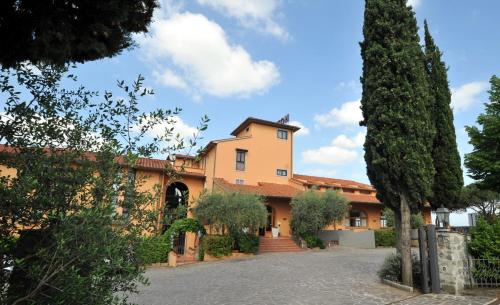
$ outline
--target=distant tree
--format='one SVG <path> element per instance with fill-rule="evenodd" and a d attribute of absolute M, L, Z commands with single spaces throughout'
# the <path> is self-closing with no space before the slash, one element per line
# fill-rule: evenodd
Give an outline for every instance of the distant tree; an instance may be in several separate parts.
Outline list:
<path fill-rule="evenodd" d="M 463 186 L 463 175 L 461 167 L 461 161 L 456 142 L 455 128 L 453 122 L 453 113 L 450 106 L 451 100 L 451 95 L 447 75 L 447 69 L 445 64 L 441 58 L 442 54 L 436 45 L 430 33 L 427 22 L 428 21 L 424 21 L 425 41 L 425 53 L 427 73 L 429 78 L 429 82 L 433 98 L 434 105 L 430 108 L 436 133 L 434 139 L 432 150 L 432 155 L 435 172 L 432 195 L 429 199 L 432 208 L 436 209 L 442 205 L 448 208 L 453 209 L 460 205 L 460 193 Z"/>
<path fill-rule="evenodd" d="M 394 211 L 386 207 L 382 210 L 382 214 L 385 218 L 387 227 L 395 227 Z M 423 215 L 419 212 L 411 215 L 410 224 L 410 225 L 412 229 L 416 229 L 420 226 L 424 224 Z"/>
<path fill-rule="evenodd" d="M 377 190 L 377 197 L 395 212 L 395 219 L 397 238 L 397 247 L 402 259 L 402 277 L 404 285 L 412 285 L 410 222 L 411 211 L 417 211 L 431 194 L 435 171 L 432 158 L 432 144 L 434 137 L 434 126 L 431 120 L 432 97 L 425 68 L 425 57 L 420 45 L 414 13 L 403 0 L 366 0 L 363 31 L 364 40 L 361 44 L 361 52 L 363 64 L 361 109 L 363 113 L 363 120 L 360 124 L 368 128 L 364 147 L 367 172 L 371 182 Z"/>
<path fill-rule="evenodd" d="M 329 190 L 325 192 L 321 192 L 310 190 L 294 197 L 291 202 L 291 226 L 294 233 L 302 237 L 311 236 L 316 236 L 319 230 L 331 224 L 335 221 L 343 220 L 348 210 L 348 202 L 343 196 L 336 192 Z"/>
<path fill-rule="evenodd" d="M 488 190 L 483 190 L 478 187 L 477 183 L 473 183 L 464 187 L 462 191 L 462 195 L 461 200 L 463 208 L 464 207 L 473 209 L 481 218 L 483 218 L 492 224 L 500 215 L 500 193 Z"/>
<path fill-rule="evenodd" d="M 490 79 L 491 88 L 489 91 L 489 103 L 485 103 L 485 113 L 479 115 L 477 122 L 482 128 L 481 129 L 475 126 L 465 126 L 470 139 L 469 143 L 473 145 L 473 151 L 465 155 L 465 165 L 468 170 L 469 176 L 478 181 L 478 186 L 481 188 L 491 190 L 496 192 L 500 192 L 500 78 L 494 75 Z"/>
<path fill-rule="evenodd" d="M 0 6 L 0 65 L 4 67 L 12 67 L 16 64 L 25 61 L 36 63 L 64 64 L 70 62 L 83 62 L 113 56 L 120 53 L 124 49 L 133 46 L 132 33 L 147 32 L 147 27 L 151 22 L 153 11 L 157 6 L 157 0 L 125 0 L 105 1 L 83 0 L 55 1 L 50 0 L 1 0 Z"/>

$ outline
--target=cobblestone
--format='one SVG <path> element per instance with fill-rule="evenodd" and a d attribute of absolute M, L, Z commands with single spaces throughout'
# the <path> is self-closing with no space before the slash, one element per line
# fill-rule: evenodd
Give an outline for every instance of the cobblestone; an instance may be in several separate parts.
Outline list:
<path fill-rule="evenodd" d="M 480 296 L 458 296 L 446 294 L 427 294 L 425 295 L 421 295 L 411 298 L 397 302 L 393 303 L 395 305 L 426 305 L 430 304 L 437 305 L 483 305 L 490 304 L 494 298 L 494 297 L 490 295 Z"/>
<path fill-rule="evenodd" d="M 176 268 L 149 268 L 146 273 L 151 285 L 140 288 L 140 294 L 131 296 L 130 301 L 142 305 L 226 305 L 258 305 L 361 305 L 384 304 L 413 305 L 435 304 L 442 305 L 483 305 L 493 298 L 481 294 L 467 297 L 447 295 L 414 295 L 380 283 L 376 274 L 385 256 L 395 250 L 389 249 L 372 249 L 368 250 L 337 248 L 326 251 L 264 254 L 248 259 L 233 261 L 212 262 L 181 266 Z"/>
<path fill-rule="evenodd" d="M 329 251 L 289 253 L 278 253 L 259 255 L 254 258 L 238 261 L 228 261 L 182 266 L 174 269 L 158 268 L 149 269 L 146 274 L 150 281 L 151 286 L 141 287 L 140 295 L 131 297 L 131 301 L 141 304 L 206 305 L 240 304 L 279 305 L 291 304 L 296 305 L 309 304 L 314 305 L 329 304 L 356 305 L 385 304 L 409 297 L 410 294 L 380 283 L 376 273 L 385 256 L 394 250 L 388 249 L 365 250 L 337 248 Z"/>

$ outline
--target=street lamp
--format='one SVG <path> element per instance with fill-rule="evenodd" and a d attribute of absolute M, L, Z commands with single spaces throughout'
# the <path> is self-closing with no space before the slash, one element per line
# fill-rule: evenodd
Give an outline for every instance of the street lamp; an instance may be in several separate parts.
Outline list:
<path fill-rule="evenodd" d="M 436 215 L 436 226 L 438 230 L 443 231 L 447 231 L 449 228 L 449 219 L 450 211 L 442 205 L 435 211 Z"/>

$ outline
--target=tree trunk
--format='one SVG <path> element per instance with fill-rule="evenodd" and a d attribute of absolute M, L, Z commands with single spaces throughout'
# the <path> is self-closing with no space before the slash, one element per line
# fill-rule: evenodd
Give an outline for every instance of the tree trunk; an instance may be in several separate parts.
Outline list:
<path fill-rule="evenodd" d="M 410 223 L 411 213 L 409 203 L 407 198 L 402 194 L 400 204 L 400 229 L 399 238 L 401 259 L 402 273 L 402 283 L 408 286 L 412 286 L 412 272 L 411 249 Z"/>
<path fill-rule="evenodd" d="M 399 210 L 394 210 L 394 224 L 395 230 L 396 246 L 396 250 L 398 255 L 401 255 L 401 233 L 400 235 L 401 229 L 401 214 Z"/>

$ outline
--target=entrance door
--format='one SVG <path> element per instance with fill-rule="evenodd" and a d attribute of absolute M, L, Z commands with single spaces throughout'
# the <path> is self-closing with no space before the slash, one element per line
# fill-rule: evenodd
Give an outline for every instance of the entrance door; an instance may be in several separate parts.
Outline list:
<path fill-rule="evenodd" d="M 260 236 L 264 236 L 266 235 L 266 231 L 270 231 L 274 224 L 274 219 L 273 208 L 270 206 L 268 205 L 266 206 L 267 210 L 267 222 L 265 226 L 266 227 L 263 227 L 259 228 L 259 234 Z"/>

